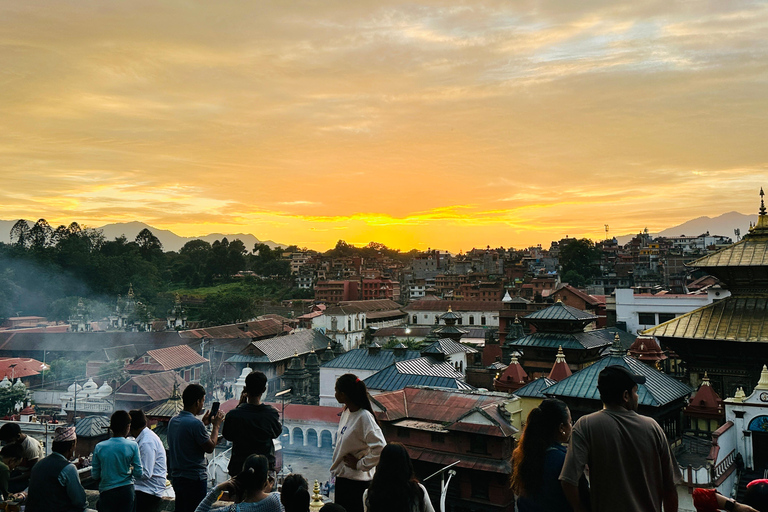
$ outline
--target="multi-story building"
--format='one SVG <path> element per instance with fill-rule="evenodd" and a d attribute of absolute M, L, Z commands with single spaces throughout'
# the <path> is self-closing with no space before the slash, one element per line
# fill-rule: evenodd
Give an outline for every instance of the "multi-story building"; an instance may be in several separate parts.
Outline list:
<path fill-rule="evenodd" d="M 417 476 L 422 479 L 447 466 L 456 463 L 453 469 L 456 473 L 448 485 L 447 500 L 453 512 L 486 511 L 515 511 L 514 496 L 508 484 L 511 471 L 510 458 L 514 445 L 514 436 L 518 431 L 506 406 L 513 398 L 505 394 L 475 391 L 463 391 L 424 387 L 407 387 L 400 390 L 374 395 L 373 407 L 388 442 L 399 442 L 405 445 L 411 457 Z M 432 503 L 440 503 L 440 478 L 433 478 L 423 482 L 429 493 Z"/>
<path fill-rule="evenodd" d="M 328 280 L 326 281 L 317 281 L 315 285 L 315 300 L 330 303 L 337 303 L 343 301 L 358 300 L 359 296 L 359 281 L 353 280 Z"/>

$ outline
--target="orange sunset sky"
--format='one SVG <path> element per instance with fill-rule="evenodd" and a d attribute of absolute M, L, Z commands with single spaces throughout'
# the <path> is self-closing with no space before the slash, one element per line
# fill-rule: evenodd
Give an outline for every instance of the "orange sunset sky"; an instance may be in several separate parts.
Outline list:
<path fill-rule="evenodd" d="M 1 219 L 46 218 L 53 225 L 75 221 L 92 226 L 137 220 L 184 235 L 250 232 L 258 237 L 325 251 L 341 239 L 356 245 L 374 240 L 401 249 L 434 247 L 454 251 L 497 245 L 521 247 L 570 235 L 602 239 L 606 223 L 615 235 L 666 228 L 702 215 L 715 216 L 728 211 L 756 214 L 759 186 L 768 184 L 768 2 L 649 2 L 497 1 L 444 2 L 334 1 L 73 1 L 0 0 L 0 167 L 4 179 L 0 195 Z"/>

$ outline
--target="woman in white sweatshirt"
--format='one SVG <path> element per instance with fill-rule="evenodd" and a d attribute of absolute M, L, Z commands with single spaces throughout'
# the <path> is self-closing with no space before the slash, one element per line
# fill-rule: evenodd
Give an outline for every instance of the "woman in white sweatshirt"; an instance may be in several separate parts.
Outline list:
<path fill-rule="evenodd" d="M 347 512 L 363 512 L 363 495 L 373 477 L 382 449 L 387 443 L 373 413 L 365 384 L 355 374 L 343 374 L 336 382 L 336 400 L 344 406 L 339 425 L 332 463 L 330 470 L 336 479 L 335 490 L 335 503 L 344 507 Z"/>

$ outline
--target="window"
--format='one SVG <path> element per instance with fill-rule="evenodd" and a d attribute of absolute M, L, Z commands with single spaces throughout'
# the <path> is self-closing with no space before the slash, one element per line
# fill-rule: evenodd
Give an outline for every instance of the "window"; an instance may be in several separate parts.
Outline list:
<path fill-rule="evenodd" d="M 481 325 L 485 326 L 486 324 L 486 319 L 485 317 L 481 317 Z"/>
<path fill-rule="evenodd" d="M 485 437 L 480 435 L 472 435 L 470 438 L 470 452 L 480 454 L 487 454 L 487 441 Z"/>
<path fill-rule="evenodd" d="M 459 318 L 458 321 L 458 325 L 462 325 L 463 323 L 463 318 Z"/>
<path fill-rule="evenodd" d="M 132 385 L 131 392 L 133 394 L 137 394 L 138 392 L 138 386 L 136 385 Z"/>
<path fill-rule="evenodd" d="M 470 315 L 468 321 L 469 325 L 474 325 L 474 317 Z"/>
<path fill-rule="evenodd" d="M 659 324 L 672 320 L 675 318 L 675 314 L 671 313 L 658 313 L 658 320 Z"/>
<path fill-rule="evenodd" d="M 412 323 L 414 324 L 418 324 L 418 319 L 417 315 L 413 315 L 412 318 Z"/>
<path fill-rule="evenodd" d="M 638 313 L 638 320 L 639 324 L 644 325 L 656 325 L 655 317 L 655 313 Z"/>
<path fill-rule="evenodd" d="M 488 500 L 489 498 L 489 479 L 479 472 L 473 472 L 471 482 L 471 497 L 475 499 Z"/>

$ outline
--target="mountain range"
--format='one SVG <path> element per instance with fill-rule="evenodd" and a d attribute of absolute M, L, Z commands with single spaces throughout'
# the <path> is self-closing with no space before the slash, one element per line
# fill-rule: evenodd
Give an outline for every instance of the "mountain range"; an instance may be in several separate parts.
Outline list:
<path fill-rule="evenodd" d="M 272 248 L 279 247 L 285 247 L 289 245 L 268 240 L 263 241 L 251 234 L 245 233 L 230 234 L 214 233 L 197 237 L 186 237 L 180 236 L 168 230 L 159 229 L 138 221 L 133 222 L 109 224 L 98 227 L 103 233 L 107 240 L 112 240 L 120 236 L 124 236 L 129 240 L 133 240 L 141 230 L 147 228 L 161 241 L 164 251 L 178 251 L 183 245 L 192 240 L 199 239 L 212 243 L 225 237 L 231 241 L 239 238 L 250 251 L 256 243 L 264 243 Z M 677 236 L 684 235 L 695 236 L 708 232 L 713 235 L 719 235 L 731 237 L 735 241 L 734 229 L 739 229 L 742 236 L 748 232 L 749 224 L 757 221 L 756 215 L 747 215 L 733 211 L 714 217 L 702 216 L 663 230 L 654 235 L 659 236 Z M 10 243 L 10 231 L 16 220 L 0 220 L 0 242 Z M 620 244 L 624 245 L 636 235 L 630 234 L 616 237 Z"/>
<path fill-rule="evenodd" d="M 251 234 L 246 233 L 228 234 L 216 233 L 195 237 L 186 237 L 180 236 L 168 230 L 159 229 L 138 221 L 133 222 L 108 224 L 97 228 L 101 230 L 107 240 L 112 240 L 121 236 L 125 236 L 130 241 L 134 240 L 138 233 L 144 229 L 149 229 L 161 242 L 165 251 L 177 251 L 189 241 L 199 239 L 212 243 L 225 237 L 230 241 L 237 239 L 241 240 L 247 249 L 251 250 L 256 243 L 264 243 L 271 248 L 288 246 L 288 244 L 277 243 L 271 240 L 261 240 Z M 0 242 L 10 243 L 10 233 L 12 226 L 18 221 L 14 220 L 8 221 L 0 220 Z"/>

